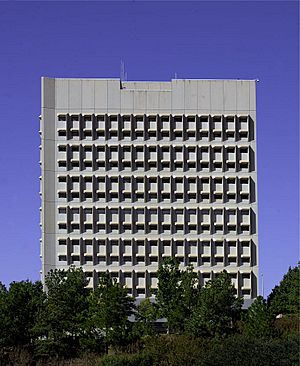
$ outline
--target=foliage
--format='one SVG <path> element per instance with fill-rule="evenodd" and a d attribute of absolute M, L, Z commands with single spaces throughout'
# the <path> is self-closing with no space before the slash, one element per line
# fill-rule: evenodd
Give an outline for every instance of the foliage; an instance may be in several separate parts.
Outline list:
<path fill-rule="evenodd" d="M 28 281 L 13 282 L 8 289 L 0 282 L 0 364 L 11 365 L 95 364 L 99 354 L 113 350 L 123 354 L 104 356 L 100 362 L 100 366 L 219 366 L 234 365 L 253 366 L 257 365 L 288 366 L 298 365 L 299 355 L 298 343 L 299 331 L 298 297 L 299 285 L 299 267 L 289 270 L 279 285 L 274 289 L 266 302 L 262 297 L 258 297 L 240 319 L 242 300 L 237 297 L 229 275 L 224 271 L 211 281 L 207 282 L 203 288 L 199 288 L 196 276 L 191 266 L 182 271 L 176 259 L 168 258 L 158 271 L 158 289 L 156 293 L 156 303 L 145 298 L 136 308 L 132 297 L 128 296 L 126 289 L 107 274 L 101 277 L 99 285 L 95 291 L 88 290 L 85 275 L 81 269 L 56 270 L 49 273 L 46 278 L 46 293 L 40 282 L 32 283 Z M 153 330 L 157 317 L 165 317 L 171 334 L 159 335 Z M 275 319 L 277 313 L 283 313 L 282 319 Z M 129 320 L 135 315 L 135 324 Z M 241 328 L 237 329 L 237 323 L 241 324 Z"/>
<path fill-rule="evenodd" d="M 159 335 L 155 337 L 148 338 L 145 342 L 145 347 L 144 351 L 152 356 L 154 366 L 166 366 L 170 365 L 175 366 L 193 366 L 198 364 L 198 361 L 209 344 L 208 340 L 200 338 L 197 339 L 188 335 L 180 334 L 165 335 Z"/>
<path fill-rule="evenodd" d="M 99 366 L 152 366 L 153 364 L 152 358 L 149 354 L 144 352 L 142 352 L 132 355 L 125 354 L 123 355 L 116 355 L 104 356 L 100 362 Z"/>
<path fill-rule="evenodd" d="M 5 286 L 5 285 L 0 282 L 0 346 L 6 345 L 7 341 L 7 337 L 6 333 L 9 321 L 9 316 L 7 307 L 6 303 L 7 295 L 8 292 Z"/>
<path fill-rule="evenodd" d="M 281 314 L 299 314 L 299 308 L 300 304 L 299 300 L 300 288 L 300 265 L 293 268 L 290 267 L 288 271 L 284 276 L 280 284 L 273 289 L 267 300 L 269 306 L 272 313 L 276 315 Z"/>
<path fill-rule="evenodd" d="M 298 365 L 299 351 L 297 337 L 287 340 L 254 338 L 240 335 L 236 335 L 221 339 L 219 338 L 204 339 L 200 338 L 192 338 L 185 335 L 163 335 L 155 337 L 149 338 L 145 346 L 144 350 L 134 355 L 117 355 L 107 356 L 102 359 L 99 366 L 207 366 L 294 366 Z"/>
<path fill-rule="evenodd" d="M 296 366 L 299 362 L 299 350 L 297 338 L 282 341 L 278 339 L 264 339 L 251 337 L 247 337 L 239 335 L 235 335 L 224 339 L 212 339 L 210 346 L 202 356 L 202 360 L 197 364 L 200 366 L 254 366 Z"/>
<path fill-rule="evenodd" d="M 37 344 L 37 354 L 60 355 L 66 356 L 71 355 L 76 355 L 79 347 L 79 339 L 85 337 L 85 322 L 87 314 L 88 304 L 87 297 L 88 291 L 86 287 L 88 283 L 85 278 L 83 270 L 71 267 L 67 270 L 51 270 L 46 277 L 45 282 L 47 289 L 47 297 L 45 302 L 40 310 L 39 321 L 35 329 L 36 333 L 41 337 Z"/>
<path fill-rule="evenodd" d="M 234 322 L 239 316 L 242 304 L 242 300 L 236 296 L 234 286 L 232 285 L 230 277 L 226 271 L 223 271 L 213 280 L 207 282 L 198 295 L 197 302 L 192 315 L 187 325 L 187 331 L 195 336 L 212 336 L 232 333 Z"/>
<path fill-rule="evenodd" d="M 153 335 L 155 334 L 155 332 L 153 324 L 156 320 L 157 314 L 156 306 L 155 304 L 151 302 L 149 298 L 147 298 L 142 300 L 136 309 L 135 318 L 136 323 L 134 325 L 134 333 L 142 337 L 142 336 Z"/>
<path fill-rule="evenodd" d="M 255 337 L 269 337 L 273 335 L 275 330 L 274 325 L 274 318 L 271 313 L 267 305 L 266 301 L 263 297 L 259 296 L 251 305 L 248 309 L 244 317 L 244 322 L 245 326 L 244 330 L 247 335 Z"/>
<path fill-rule="evenodd" d="M 285 316 L 280 319 L 275 319 L 274 323 L 274 327 L 277 335 L 281 335 L 279 337 L 288 338 L 300 335 L 299 334 L 299 325 L 300 327 L 299 320 L 299 316 L 294 314 L 295 315 L 291 315 Z"/>
<path fill-rule="evenodd" d="M 183 332 L 186 320 L 190 317 L 193 305 L 195 301 L 197 292 L 196 286 L 197 284 L 196 275 L 193 271 L 193 267 L 188 267 L 185 272 L 179 269 L 179 262 L 174 258 L 166 258 L 163 264 L 159 267 L 157 275 L 158 277 L 158 288 L 156 292 L 156 302 L 158 310 L 158 317 L 165 318 L 167 319 L 168 328 L 170 332 Z"/>
<path fill-rule="evenodd" d="M 93 330 L 94 334 L 98 334 L 99 337 L 103 337 L 106 345 L 106 351 L 109 344 L 110 345 L 122 345 L 129 337 L 131 326 L 131 322 L 127 319 L 133 314 L 134 306 L 134 299 L 128 296 L 126 288 L 122 287 L 116 280 L 111 278 L 109 274 L 105 274 L 100 279 L 98 287 L 89 297 L 89 325 Z"/>
<path fill-rule="evenodd" d="M 12 345 L 10 346 L 28 345 L 32 343 L 34 336 L 33 329 L 35 325 L 38 312 L 44 300 L 44 295 L 41 282 L 37 282 L 33 283 L 29 281 L 22 281 L 20 282 L 12 282 L 8 291 L 1 283 L 0 288 L 0 345 L 7 346 Z"/>

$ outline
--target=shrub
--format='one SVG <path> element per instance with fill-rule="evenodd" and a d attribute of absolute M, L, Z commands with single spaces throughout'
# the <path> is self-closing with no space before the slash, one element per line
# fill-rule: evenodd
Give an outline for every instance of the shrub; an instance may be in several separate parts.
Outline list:
<path fill-rule="evenodd" d="M 299 316 L 297 315 L 288 315 L 290 316 L 285 316 L 280 319 L 276 319 L 274 323 L 275 328 L 280 335 L 280 336 L 284 337 L 288 337 L 299 334 Z"/>
<path fill-rule="evenodd" d="M 200 338 L 197 339 L 190 336 L 184 335 L 164 335 L 156 337 L 150 338 L 145 342 L 145 348 L 146 352 L 152 356 L 153 360 L 153 366 L 191 366 L 198 365 L 198 362 L 201 356 L 208 345 L 208 341 Z"/>
<path fill-rule="evenodd" d="M 100 362 L 99 366 L 152 366 L 153 364 L 152 357 L 148 354 L 144 352 L 140 352 L 140 353 L 133 355 L 116 355 L 104 356 Z"/>
<path fill-rule="evenodd" d="M 214 340 L 212 346 L 198 365 L 205 366 L 258 366 L 294 366 L 298 365 L 299 357 L 298 341 L 296 338 L 283 340 L 276 339 L 259 339 L 240 336 L 232 336 L 222 341 L 220 340 Z"/>

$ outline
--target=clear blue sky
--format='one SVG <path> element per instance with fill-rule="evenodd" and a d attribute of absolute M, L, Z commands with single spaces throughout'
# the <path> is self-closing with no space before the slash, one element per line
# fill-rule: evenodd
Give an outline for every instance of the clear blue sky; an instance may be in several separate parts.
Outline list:
<path fill-rule="evenodd" d="M 39 224 L 39 146 L 40 76 L 61 77 L 120 77 L 120 60 L 124 60 L 129 80 L 170 80 L 177 73 L 178 78 L 258 78 L 257 91 L 258 170 L 259 210 L 260 269 L 265 275 L 265 295 L 277 284 L 290 265 L 296 265 L 298 260 L 299 230 L 299 119 L 299 2 L 280 1 L 248 1 L 222 2 L 0 2 L 0 84 L 1 123 L 0 146 L 0 281 L 7 284 L 14 280 L 27 279 L 38 280 L 40 267 L 39 250 L 40 229 Z"/>

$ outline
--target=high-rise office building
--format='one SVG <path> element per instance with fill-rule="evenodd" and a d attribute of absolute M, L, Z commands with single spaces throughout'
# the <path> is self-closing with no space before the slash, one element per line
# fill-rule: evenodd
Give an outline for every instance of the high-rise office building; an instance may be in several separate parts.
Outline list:
<path fill-rule="evenodd" d="M 192 264 L 202 284 L 224 269 L 229 272 L 239 295 L 250 301 L 257 296 L 258 284 L 257 188 L 255 127 L 256 121 L 256 80 L 173 80 L 169 82 L 125 82 L 118 79 L 76 79 L 42 78 L 41 148 L 41 193 L 42 197 L 41 220 L 42 231 L 41 250 L 43 279 L 50 269 L 67 267 L 73 265 L 82 267 L 90 279 L 90 286 L 96 286 L 99 274 L 108 271 L 126 286 L 132 295 L 142 297 L 150 295 L 150 289 L 157 286 L 156 272 L 165 257 L 175 256 L 183 267 Z"/>

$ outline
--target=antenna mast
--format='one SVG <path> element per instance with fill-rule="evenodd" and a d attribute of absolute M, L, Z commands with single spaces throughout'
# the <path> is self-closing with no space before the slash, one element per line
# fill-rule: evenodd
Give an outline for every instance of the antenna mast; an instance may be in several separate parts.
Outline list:
<path fill-rule="evenodd" d="M 123 60 L 121 60 L 120 65 L 120 78 L 121 82 L 124 81 L 128 80 L 127 79 L 127 72 L 125 70 L 125 64 Z"/>

